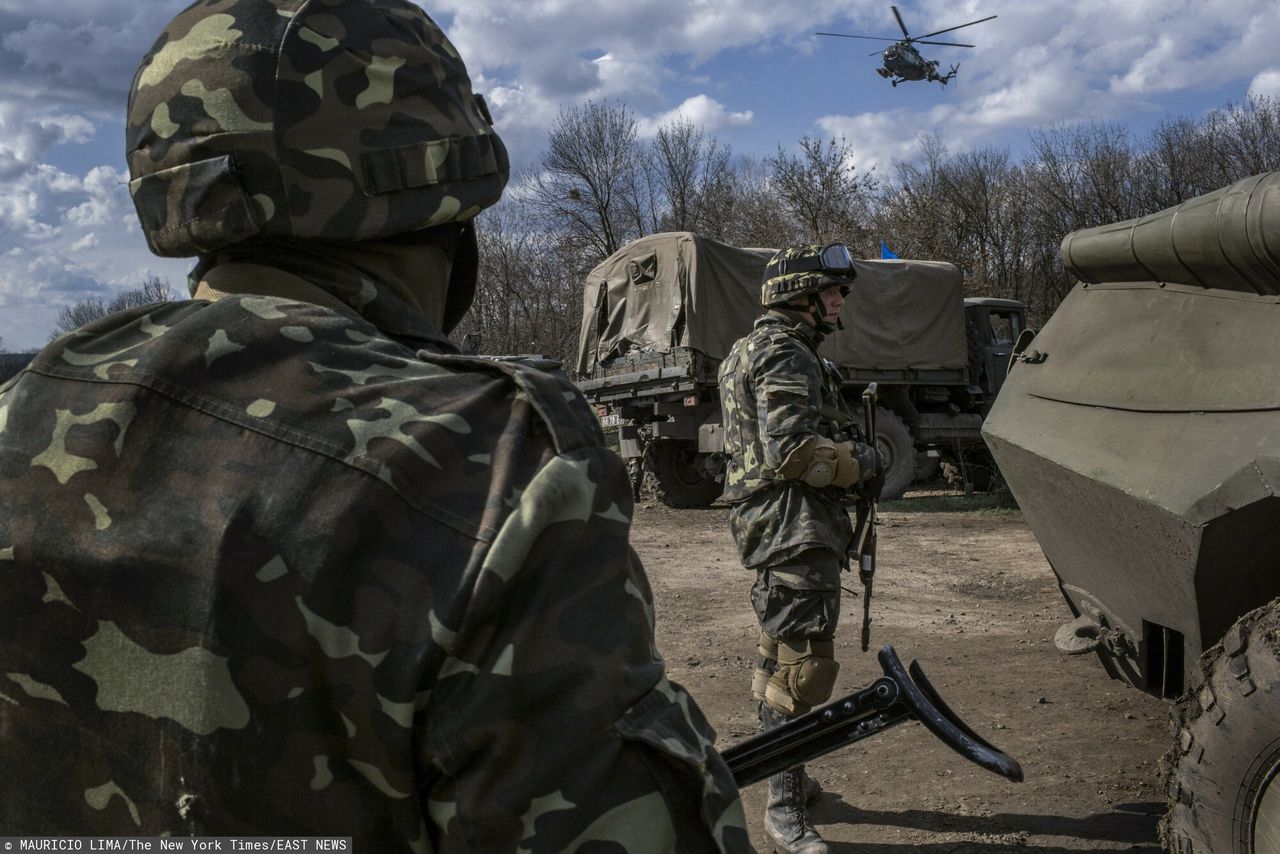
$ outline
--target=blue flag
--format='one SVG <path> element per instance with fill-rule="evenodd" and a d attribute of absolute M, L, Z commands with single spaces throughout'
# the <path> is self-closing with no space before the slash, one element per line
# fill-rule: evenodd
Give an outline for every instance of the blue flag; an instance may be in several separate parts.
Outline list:
<path fill-rule="evenodd" d="M 882 238 L 881 245 L 881 259 L 897 259 L 899 256 L 888 247 L 886 242 Z"/>

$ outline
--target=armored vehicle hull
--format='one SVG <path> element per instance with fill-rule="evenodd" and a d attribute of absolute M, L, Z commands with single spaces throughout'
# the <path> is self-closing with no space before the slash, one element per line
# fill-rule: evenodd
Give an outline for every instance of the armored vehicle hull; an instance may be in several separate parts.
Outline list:
<path fill-rule="evenodd" d="M 1280 742 L 1280 632 L 1280 382 L 1280 172 L 1251 178 L 1152 216 L 1071 234 L 1063 241 L 1062 261 L 1079 283 L 1035 338 L 1019 342 L 1005 383 L 983 427 L 984 436 L 1049 561 L 1075 618 L 1054 637 L 1063 652 L 1097 652 L 1110 674 L 1161 697 L 1182 697 L 1176 712 L 1178 739 L 1164 761 L 1172 808 L 1162 824 L 1162 839 L 1174 851 L 1280 852 Z"/>

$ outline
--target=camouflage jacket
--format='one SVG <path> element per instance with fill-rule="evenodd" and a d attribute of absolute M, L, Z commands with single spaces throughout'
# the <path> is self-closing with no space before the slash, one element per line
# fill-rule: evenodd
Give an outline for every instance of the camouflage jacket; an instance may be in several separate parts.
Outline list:
<path fill-rule="evenodd" d="M 110 316 L 51 344 L 0 393 L 0 834 L 351 835 L 358 851 L 568 851 L 595 842 L 611 850 L 749 850 L 740 801 L 707 723 L 684 690 L 667 680 L 654 640 L 651 589 L 627 541 L 631 503 L 626 475 L 581 398 L 562 377 L 520 364 L 458 356 L 443 339 L 415 353 L 355 316 L 287 299 L 243 295 L 149 306 Z"/>
<path fill-rule="evenodd" d="M 790 451 L 815 434 L 841 442 L 858 435 L 856 422 L 839 393 L 839 384 L 816 351 L 823 336 L 807 324 L 771 310 L 756 320 L 752 331 L 736 342 L 718 370 L 725 448 L 729 457 L 724 498 L 733 504 L 730 516 L 731 529 L 745 565 L 756 567 L 784 561 L 809 548 L 826 548 L 843 555 L 852 536 L 851 524 L 843 503 L 844 491 L 836 488 L 816 489 L 796 480 L 782 480 L 775 472 Z"/>

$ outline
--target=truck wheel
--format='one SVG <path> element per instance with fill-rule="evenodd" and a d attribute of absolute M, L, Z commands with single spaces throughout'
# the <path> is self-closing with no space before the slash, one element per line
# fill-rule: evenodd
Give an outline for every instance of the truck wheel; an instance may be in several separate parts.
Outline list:
<path fill-rule="evenodd" d="M 887 500 L 900 498 L 913 480 L 916 464 L 916 450 L 908 428 L 897 414 L 882 407 L 876 407 L 877 449 L 885 469 L 884 485 L 879 498 Z"/>
<path fill-rule="evenodd" d="M 1220 642 L 1201 656 L 1204 683 L 1181 700 L 1173 713 L 1177 734 L 1174 745 L 1160 762 L 1171 806 L 1160 824 L 1160 837 L 1168 850 L 1177 854 L 1258 854 L 1280 851 L 1280 598 L 1241 617 Z"/>
<path fill-rule="evenodd" d="M 707 507 L 721 495 L 722 487 L 720 483 L 707 476 L 703 460 L 692 441 L 675 439 L 654 440 L 647 446 L 644 456 L 644 463 L 650 485 L 656 497 L 665 505 L 675 508 L 698 508 Z"/>

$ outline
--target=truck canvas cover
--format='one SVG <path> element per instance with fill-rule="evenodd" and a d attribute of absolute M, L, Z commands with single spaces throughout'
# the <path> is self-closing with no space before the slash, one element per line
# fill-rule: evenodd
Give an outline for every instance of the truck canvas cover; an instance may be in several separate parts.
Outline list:
<path fill-rule="evenodd" d="M 686 231 L 654 234 L 630 243 L 598 265 L 587 277 L 578 364 L 578 375 L 590 375 L 600 363 L 634 350 L 667 352 L 683 346 L 722 360 L 735 341 L 747 333 L 763 310 L 758 301 L 764 268 L 776 249 L 739 249 Z M 857 277 L 841 316 L 845 329 L 827 338 L 822 347 L 822 354 L 838 364 L 868 369 L 964 369 L 967 362 L 962 274 L 950 263 L 894 259 L 856 262 Z"/>

